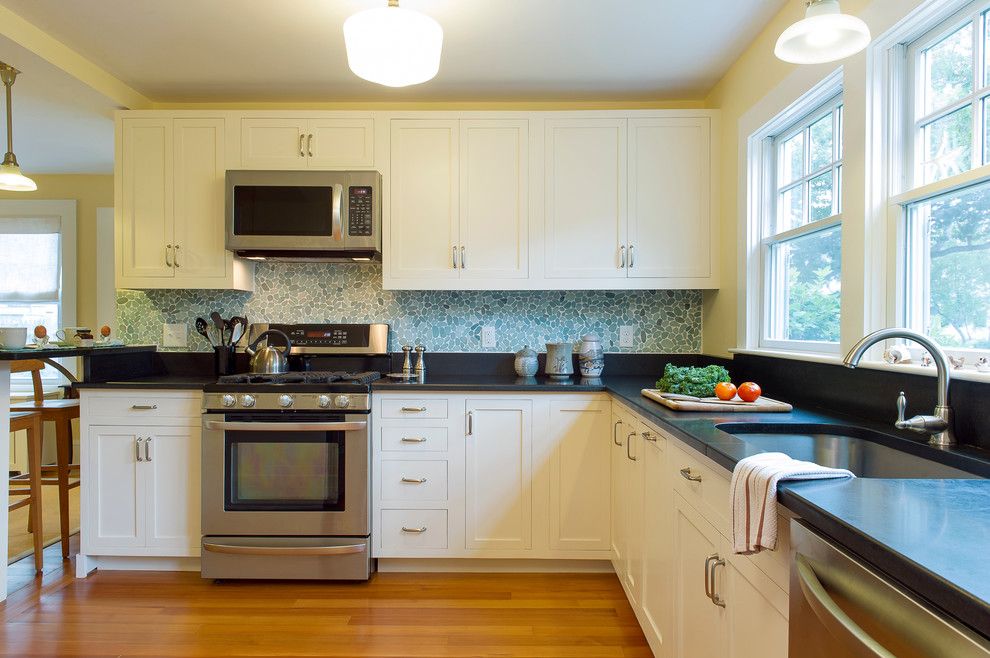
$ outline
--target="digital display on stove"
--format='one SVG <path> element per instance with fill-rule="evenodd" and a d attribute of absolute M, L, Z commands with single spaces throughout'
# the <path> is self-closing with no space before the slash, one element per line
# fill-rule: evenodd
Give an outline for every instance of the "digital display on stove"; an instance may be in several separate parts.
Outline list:
<path fill-rule="evenodd" d="M 346 347 L 363 348 L 368 346 L 370 339 L 368 325 L 323 325 L 313 324 L 311 325 L 272 325 L 272 327 L 284 331 L 289 337 L 293 345 L 315 347 Z"/>

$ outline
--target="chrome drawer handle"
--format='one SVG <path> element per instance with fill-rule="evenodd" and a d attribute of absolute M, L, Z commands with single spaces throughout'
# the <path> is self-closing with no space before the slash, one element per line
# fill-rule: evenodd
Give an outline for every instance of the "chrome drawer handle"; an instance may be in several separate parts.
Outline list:
<path fill-rule="evenodd" d="M 724 609 L 726 606 L 726 601 L 717 593 L 716 588 L 715 569 L 720 566 L 725 566 L 726 560 L 717 555 L 712 556 L 713 559 L 709 573 L 710 575 L 710 589 L 711 593 L 710 598 L 713 604 Z"/>
<path fill-rule="evenodd" d="M 415 413 L 424 412 L 428 409 L 425 407 L 401 407 L 401 412 L 410 412 Z"/>
<path fill-rule="evenodd" d="M 143 440 L 142 438 L 137 438 L 135 443 L 136 449 L 136 462 L 143 462 L 144 460 L 142 456 L 141 448 Z"/>
<path fill-rule="evenodd" d="M 427 437 L 402 437 L 400 442 L 409 443 L 422 443 L 427 441 Z"/>
<path fill-rule="evenodd" d="M 145 454 L 145 461 L 150 462 L 152 461 L 151 447 L 152 437 L 147 437 L 145 440 L 144 450 Z"/>
<path fill-rule="evenodd" d="M 136 404 L 131 406 L 131 410 L 153 410 L 158 409 L 158 405 L 154 404 L 148 405 L 140 405 Z"/>
<path fill-rule="evenodd" d="M 422 533 L 426 531 L 428 527 L 424 526 L 417 528 L 410 528 L 404 526 L 401 528 L 402 532 L 411 533 Z"/>
<path fill-rule="evenodd" d="M 701 482 L 703 478 L 699 475 L 693 475 L 690 467 L 685 467 L 680 469 L 680 474 L 686 479 L 693 482 Z"/>
<path fill-rule="evenodd" d="M 400 481 L 404 483 L 421 484 L 427 482 L 427 478 L 414 478 L 402 477 Z"/>
<path fill-rule="evenodd" d="M 641 435 L 645 440 L 656 443 L 657 441 L 657 437 L 650 432 L 642 432 Z"/>

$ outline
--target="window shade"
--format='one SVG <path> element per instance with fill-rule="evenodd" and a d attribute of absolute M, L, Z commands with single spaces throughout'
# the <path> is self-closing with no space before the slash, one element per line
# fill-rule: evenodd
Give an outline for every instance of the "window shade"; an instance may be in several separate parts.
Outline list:
<path fill-rule="evenodd" d="M 43 217 L 39 218 L 0 218 L 0 301 L 59 301 L 60 273 L 60 222 L 58 218 Z"/>

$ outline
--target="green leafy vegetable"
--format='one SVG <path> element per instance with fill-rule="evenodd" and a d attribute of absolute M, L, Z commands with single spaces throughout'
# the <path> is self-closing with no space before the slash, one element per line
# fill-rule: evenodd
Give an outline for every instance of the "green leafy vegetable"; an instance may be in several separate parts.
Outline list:
<path fill-rule="evenodd" d="M 664 392 L 687 395 L 698 397 L 710 397 L 714 395 L 714 387 L 720 382 L 731 382 L 730 375 L 726 368 L 716 365 L 711 365 L 704 367 L 678 367 L 667 363 L 662 377 L 656 383 L 657 390 Z"/>

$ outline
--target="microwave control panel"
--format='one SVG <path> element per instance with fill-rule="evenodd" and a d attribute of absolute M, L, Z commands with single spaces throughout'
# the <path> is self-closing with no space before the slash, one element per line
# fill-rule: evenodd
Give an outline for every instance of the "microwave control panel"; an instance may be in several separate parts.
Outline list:
<path fill-rule="evenodd" d="M 351 236 L 371 236 L 373 232 L 373 188 L 369 186 L 349 186 L 348 191 L 348 226 L 347 233 Z"/>

